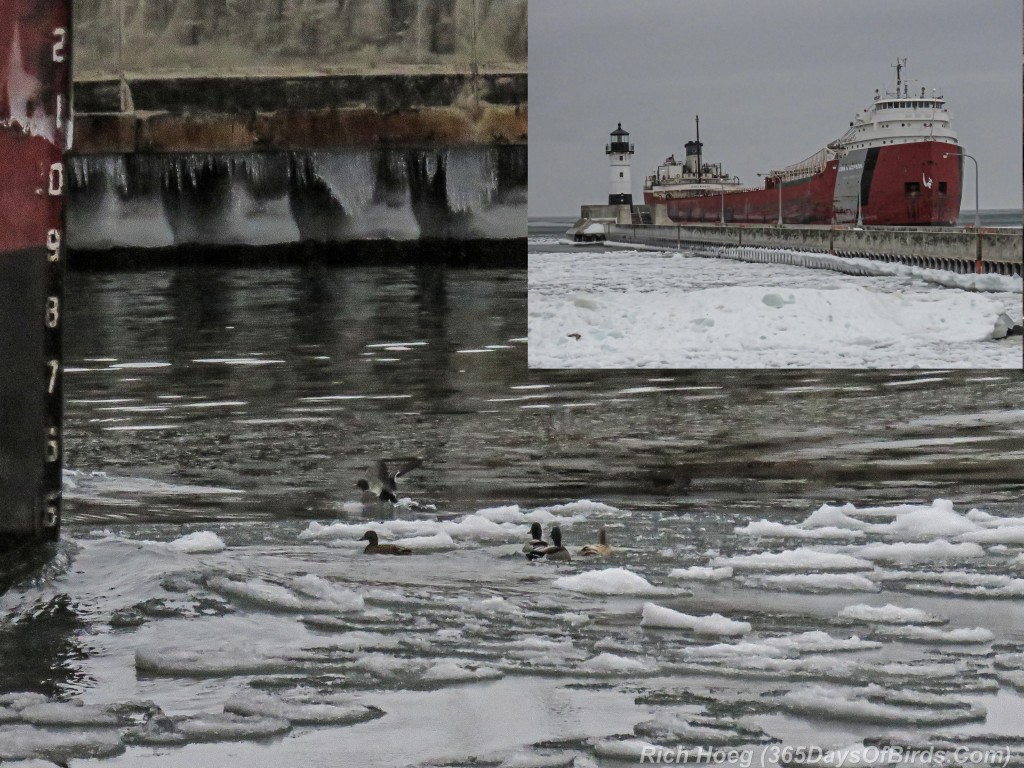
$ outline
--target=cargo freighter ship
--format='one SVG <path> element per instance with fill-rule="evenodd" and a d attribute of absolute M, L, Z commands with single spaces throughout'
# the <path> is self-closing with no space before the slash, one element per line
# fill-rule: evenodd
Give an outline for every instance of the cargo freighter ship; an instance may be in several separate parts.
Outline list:
<path fill-rule="evenodd" d="M 668 218 L 677 223 L 706 222 L 812 224 L 850 223 L 897 226 L 954 225 L 960 213 L 963 155 L 955 133 L 950 126 L 951 116 L 941 93 L 903 81 L 904 59 L 896 61 L 896 89 L 881 94 L 876 90 L 872 104 L 860 112 L 843 135 L 803 161 L 765 174 L 764 188 L 746 187 L 723 171 L 721 164 L 704 163 L 698 127 L 697 140 L 685 144 L 686 157 L 679 162 L 673 155 L 646 178 L 643 188 L 646 205 L 664 204 Z"/>
<path fill-rule="evenodd" d="M 0 359 L 4 363 L 0 381 L 0 552 L 26 543 L 56 539 L 60 526 L 62 446 L 61 330 L 64 313 L 62 283 L 65 243 L 63 221 L 65 178 L 63 155 L 70 141 L 70 0 L 0 0 Z"/>

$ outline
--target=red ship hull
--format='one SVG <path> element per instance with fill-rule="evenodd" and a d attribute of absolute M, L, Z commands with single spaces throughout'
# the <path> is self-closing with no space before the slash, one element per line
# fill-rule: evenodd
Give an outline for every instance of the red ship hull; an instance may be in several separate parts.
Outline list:
<path fill-rule="evenodd" d="M 852 223 L 857 220 L 858 202 L 863 223 L 867 225 L 909 226 L 955 225 L 959 216 L 962 187 L 962 157 L 958 146 L 936 141 L 923 141 L 858 151 L 838 160 L 830 160 L 820 173 L 797 180 L 783 182 L 781 192 L 782 219 L 785 224 L 815 224 Z M 721 221 L 723 205 L 726 223 L 777 223 L 779 219 L 779 188 L 769 179 L 765 189 L 749 190 L 673 198 L 645 189 L 644 198 L 647 205 L 665 204 L 670 220 L 680 223 Z"/>
<path fill-rule="evenodd" d="M 63 204 L 61 170 L 53 167 L 62 161 L 64 138 L 68 117 L 68 42 L 69 3 L 64 0 L 0 0 L 0 158 L 0 254 L 35 246 L 46 246 L 50 230 L 60 229 Z"/>
<path fill-rule="evenodd" d="M 69 36 L 70 0 L 0 0 L 0 359 L 4 364 L 0 383 L 0 552 L 58 538 L 61 514 L 62 418 L 61 335 L 64 311 L 62 284 L 64 253 L 63 217 L 64 179 L 63 153 L 69 129 L 70 40 Z"/>

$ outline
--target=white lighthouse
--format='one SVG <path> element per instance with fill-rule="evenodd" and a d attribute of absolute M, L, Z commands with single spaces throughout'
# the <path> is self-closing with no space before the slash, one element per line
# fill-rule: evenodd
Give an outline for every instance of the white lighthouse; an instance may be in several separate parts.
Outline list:
<path fill-rule="evenodd" d="M 629 142 L 629 134 L 622 127 L 619 122 L 617 129 L 610 134 L 610 142 L 606 147 L 606 153 L 609 159 L 610 171 L 609 205 L 632 205 L 630 167 L 634 149 Z"/>

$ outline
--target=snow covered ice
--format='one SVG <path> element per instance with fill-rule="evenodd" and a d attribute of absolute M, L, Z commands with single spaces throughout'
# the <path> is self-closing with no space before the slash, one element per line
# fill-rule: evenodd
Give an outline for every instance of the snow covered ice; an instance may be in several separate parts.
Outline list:
<path fill-rule="evenodd" d="M 745 263 L 723 258 L 698 257 L 687 252 L 666 253 L 637 250 L 597 251 L 579 248 L 564 252 L 531 252 L 529 270 L 529 365 L 534 368 L 795 368 L 856 367 L 887 368 L 928 367 L 1021 368 L 1021 345 L 1018 338 L 1004 339 L 1008 323 L 1021 324 L 1021 283 L 1020 277 L 959 275 L 854 259 L 808 253 L 807 258 L 835 260 L 857 274 L 776 264 Z"/>
<path fill-rule="evenodd" d="M 781 741 L 836 747 L 833 737 L 814 736 L 804 723 L 825 717 L 837 732 L 867 741 L 888 729 L 923 743 L 984 731 L 990 714 L 1020 704 L 1024 572 L 1018 537 L 1024 518 L 962 508 L 938 498 L 928 504 L 808 507 L 802 520 L 765 527 L 738 518 L 715 550 L 682 547 L 694 530 L 682 525 L 655 557 L 625 545 L 600 560 L 529 563 L 518 549 L 535 518 L 559 524 L 570 542 L 590 540 L 598 526 L 626 520 L 642 539 L 658 517 L 587 500 L 546 507 L 486 507 L 441 519 L 413 510 L 377 526 L 400 542 L 444 536 L 445 547 L 424 547 L 409 558 L 366 558 L 355 542 L 366 523 L 310 523 L 273 528 L 270 540 L 239 540 L 230 525 L 160 539 L 131 537 L 105 529 L 76 539 L 75 570 L 27 594 L 0 598 L 6 616 L 25 615 L 53 589 L 70 590 L 74 599 L 89 602 L 102 590 L 108 627 L 91 636 L 92 656 L 82 668 L 101 684 L 69 702 L 34 693 L 0 695 L 0 753 L 6 760 L 103 758 L 109 765 L 183 765 L 187 754 L 214 760 L 259 749 L 267 739 L 280 739 L 275 754 L 286 760 L 307 760 L 346 729 L 371 742 L 381 738 L 415 695 L 461 712 L 443 692 L 469 686 L 477 706 L 538 707 L 558 690 L 584 718 L 573 725 L 556 714 L 559 753 L 519 746 L 517 732 L 486 726 L 480 734 L 488 748 L 461 747 L 464 755 L 490 755 L 502 765 L 602 765 L 613 756 L 635 758 L 646 745 L 732 745 L 749 748 Z M 946 558 L 901 557 L 918 545 L 953 547 Z M 134 570 L 138 578 L 109 585 L 112 560 Z M 387 760 L 400 759 L 423 733 L 416 727 Z M 806 538 L 804 531 L 858 531 L 858 537 Z M 113 620 L 127 609 L 139 618 L 128 625 Z M 983 608 L 993 600 L 1006 608 L 996 614 Z"/>

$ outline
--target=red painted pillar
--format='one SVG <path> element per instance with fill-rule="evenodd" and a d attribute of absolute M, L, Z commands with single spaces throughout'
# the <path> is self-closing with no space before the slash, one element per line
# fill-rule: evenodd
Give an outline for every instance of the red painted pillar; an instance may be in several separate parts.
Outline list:
<path fill-rule="evenodd" d="M 70 0 L 0 0 L 0 249 L 0 359 L 4 368 L 0 380 L 0 550 L 37 540 L 56 540 L 61 519 L 61 477 L 63 449 L 61 332 L 64 315 L 63 277 L 65 256 L 64 205 L 67 176 L 63 158 L 71 136 Z"/>

